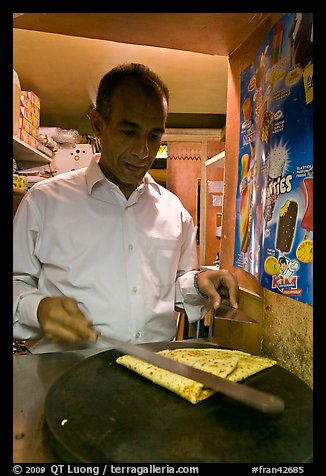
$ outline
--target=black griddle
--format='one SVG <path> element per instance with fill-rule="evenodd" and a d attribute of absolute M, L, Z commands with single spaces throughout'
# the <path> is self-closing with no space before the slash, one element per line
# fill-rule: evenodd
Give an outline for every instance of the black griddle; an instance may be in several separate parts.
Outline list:
<path fill-rule="evenodd" d="M 276 415 L 265 414 L 218 393 L 195 405 L 116 363 L 117 357 L 123 354 L 114 350 L 108 350 L 92 356 L 77 364 L 58 379 L 49 390 L 45 402 L 45 431 L 54 450 L 63 462 L 78 463 L 241 463 L 303 463 L 312 461 L 312 390 L 301 380 L 277 365 L 246 379 L 242 384 L 275 394 L 285 400 L 285 411 Z M 189 342 L 163 342 L 152 344 L 154 350 L 185 347 L 204 347 L 204 345 Z"/>

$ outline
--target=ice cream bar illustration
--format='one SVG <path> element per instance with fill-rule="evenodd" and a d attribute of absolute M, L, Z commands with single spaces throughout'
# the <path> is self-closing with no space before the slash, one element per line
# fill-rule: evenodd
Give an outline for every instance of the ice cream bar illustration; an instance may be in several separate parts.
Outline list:
<path fill-rule="evenodd" d="M 283 22 L 278 22 L 275 27 L 274 30 L 273 40 L 272 44 L 271 61 L 271 66 L 277 63 L 280 57 L 283 33 Z"/>
<path fill-rule="evenodd" d="M 260 131 L 260 136 L 261 140 L 266 142 L 267 143 L 268 143 L 273 132 L 274 120 L 274 113 L 270 111 L 266 111 L 263 116 Z"/>
<path fill-rule="evenodd" d="M 274 83 L 276 79 L 276 66 L 280 60 L 283 34 L 283 22 L 278 22 L 274 28 L 274 33 L 272 43 L 272 49 L 271 53 L 270 66 L 268 72 L 266 76 L 270 84 L 270 89 L 268 93 L 268 104 L 270 104 L 273 99 L 274 91 Z M 270 120 L 270 117 L 267 119 Z"/>
<path fill-rule="evenodd" d="M 281 253 L 285 253 L 289 252 L 292 246 L 293 239 L 295 231 L 297 218 L 298 209 L 298 205 L 296 201 L 291 200 L 287 200 L 280 210 L 279 214 L 277 232 L 276 247 Z"/>
<path fill-rule="evenodd" d="M 281 146 L 275 146 L 271 151 L 268 158 L 269 163 L 268 168 L 268 174 L 270 178 L 276 179 L 281 176 L 287 159 L 287 152 L 285 148 Z"/>
<path fill-rule="evenodd" d="M 250 158 L 248 154 L 244 154 L 242 157 L 241 171 L 240 194 L 240 229 L 241 247 L 241 251 L 246 252 L 248 247 L 249 241 L 249 235 L 248 231 L 249 221 L 249 192 L 248 179 L 247 175 L 249 171 L 250 162 Z"/>
<path fill-rule="evenodd" d="M 304 238 L 305 240 L 308 236 L 309 232 L 313 230 L 313 177 L 308 177 L 303 180 L 300 184 L 300 188 L 303 190 L 304 196 L 305 209 L 303 217 L 300 225 L 306 232 Z"/>
<path fill-rule="evenodd" d="M 281 146 L 277 146 L 272 149 L 268 157 L 268 174 L 266 196 L 266 201 L 264 210 L 264 214 L 265 222 L 268 223 L 272 219 L 275 203 L 278 197 L 278 191 L 276 186 L 279 178 L 282 174 L 287 160 L 287 152 L 285 148 Z"/>

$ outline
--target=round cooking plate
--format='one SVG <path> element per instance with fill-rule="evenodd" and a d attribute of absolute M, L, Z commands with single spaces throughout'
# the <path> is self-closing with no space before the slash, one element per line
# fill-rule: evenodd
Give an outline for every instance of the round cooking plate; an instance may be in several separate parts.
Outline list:
<path fill-rule="evenodd" d="M 265 414 L 220 394 L 216 394 L 206 400 L 194 405 L 171 392 L 149 381 L 115 362 L 120 352 L 109 350 L 92 356 L 77 364 L 57 380 L 48 392 L 45 404 L 45 419 L 47 433 L 55 451 L 64 462 L 82 462 L 97 463 L 104 462 L 127 463 L 222 463 L 293 463 L 308 462 L 312 457 L 312 391 L 306 384 L 286 370 L 276 365 L 247 379 L 242 383 L 279 396 L 285 401 L 285 411 L 278 415 Z M 165 342 L 153 344 L 153 351 L 165 348 L 204 347 L 191 342 Z"/>

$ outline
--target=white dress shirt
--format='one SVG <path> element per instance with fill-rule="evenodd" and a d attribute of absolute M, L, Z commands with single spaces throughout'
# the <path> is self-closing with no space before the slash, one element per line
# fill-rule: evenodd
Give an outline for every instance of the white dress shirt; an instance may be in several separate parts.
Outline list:
<path fill-rule="evenodd" d="M 84 314 L 93 321 L 94 328 L 103 335 L 135 343 L 170 340 L 176 335 L 176 323 L 174 315 L 175 304 L 186 309 L 189 320 L 193 322 L 201 318 L 207 311 L 208 303 L 196 291 L 193 285 L 193 275 L 197 265 L 195 236 L 196 232 L 192 218 L 175 195 L 155 182 L 147 172 L 141 185 L 127 199 L 116 185 L 107 180 L 98 165 L 99 156 L 97 153 L 86 168 L 62 174 L 35 184 L 24 197 L 15 215 L 13 240 L 14 296 L 13 326 L 15 339 L 37 339 L 42 336 L 36 312 L 40 300 L 47 296 L 70 296 L 75 298 Z M 50 342 L 44 336 L 35 346 L 33 352 L 46 352 L 66 350 L 80 347 Z M 106 345 L 99 340 L 96 344 L 86 344 L 81 347 L 102 347 Z"/>

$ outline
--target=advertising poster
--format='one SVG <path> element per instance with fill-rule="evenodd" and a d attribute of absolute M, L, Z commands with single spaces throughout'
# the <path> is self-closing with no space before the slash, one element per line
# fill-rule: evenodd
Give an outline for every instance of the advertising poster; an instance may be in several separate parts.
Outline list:
<path fill-rule="evenodd" d="M 262 44 L 253 63 L 242 72 L 240 95 L 240 132 L 235 242 L 234 265 L 254 275 L 263 287 L 273 291 L 312 305 L 313 301 L 313 116 L 313 58 L 312 54 L 313 36 L 312 13 L 287 13 L 272 28 Z"/>

